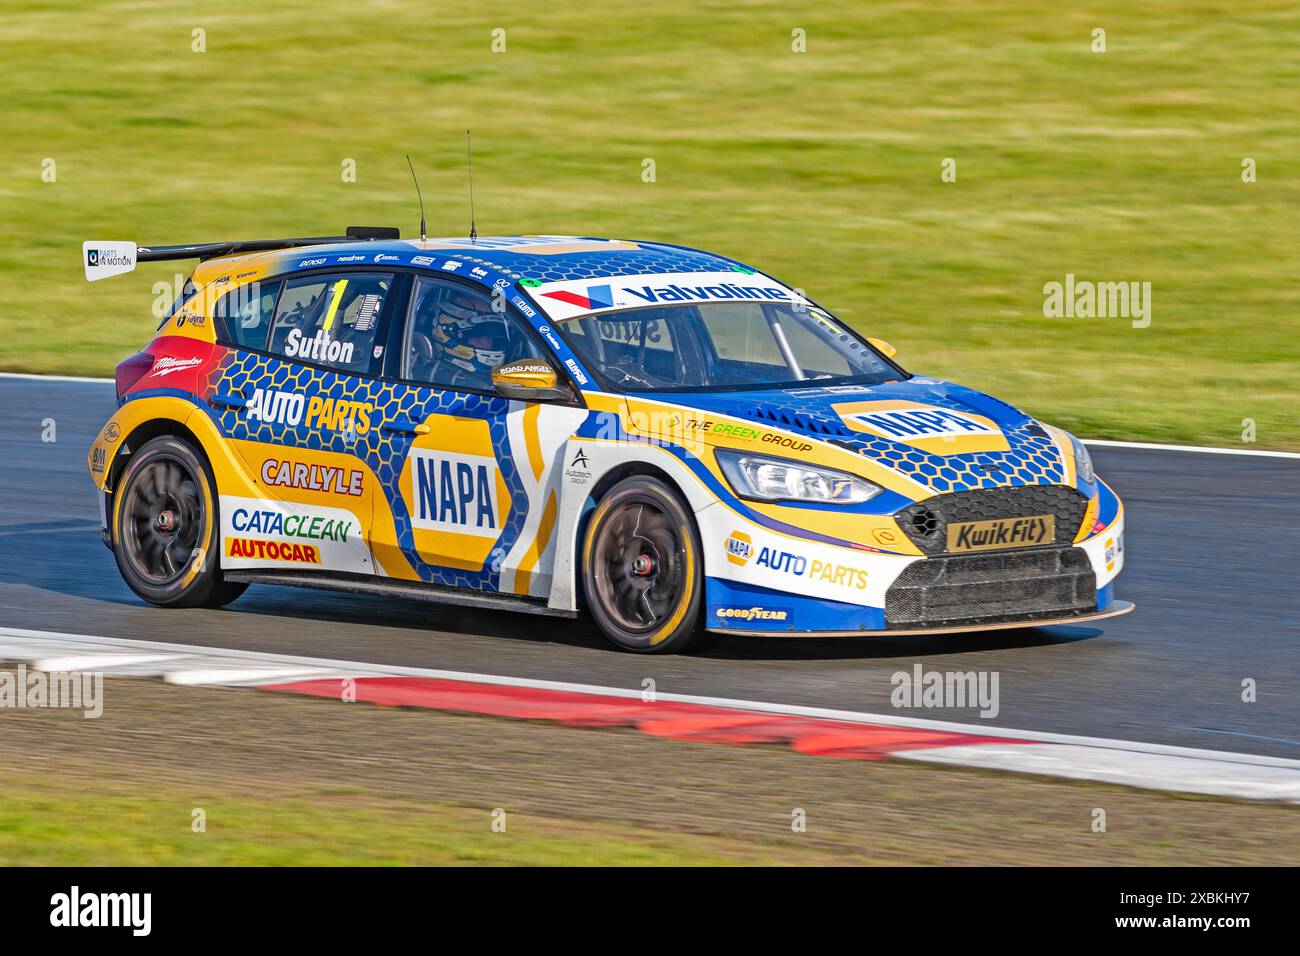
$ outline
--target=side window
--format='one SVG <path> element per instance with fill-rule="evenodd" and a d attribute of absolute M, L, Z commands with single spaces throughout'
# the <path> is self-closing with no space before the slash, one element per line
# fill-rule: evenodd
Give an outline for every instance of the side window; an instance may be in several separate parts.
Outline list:
<path fill-rule="evenodd" d="M 793 351 L 799 359 L 805 373 L 811 377 L 852 375 L 859 373 L 850 362 L 847 356 L 831 347 L 826 340 L 825 334 L 818 334 L 812 326 L 812 322 L 825 318 L 829 323 L 829 316 L 817 309 L 806 309 L 802 313 L 792 312 L 781 306 L 778 311 L 782 327 Z M 829 329 L 836 329 L 832 321 Z"/>
<path fill-rule="evenodd" d="M 597 331 L 606 348 L 633 350 L 650 349 L 664 351 L 672 351 L 672 342 L 666 317 L 660 317 L 657 310 L 645 310 L 644 314 L 606 314 L 594 317 Z"/>
<path fill-rule="evenodd" d="M 371 368 L 380 314 L 393 282 L 392 274 L 358 273 L 306 276 L 287 282 L 276 306 L 269 351 L 289 358 L 351 372 L 364 373 Z"/>
<path fill-rule="evenodd" d="M 584 361 L 597 367 L 617 368 L 626 375 L 629 384 L 667 386 L 684 384 L 682 354 L 691 354 L 688 343 L 683 341 L 682 326 L 686 320 L 680 307 L 639 309 L 621 313 L 586 316 L 566 321 L 563 327 L 572 347 Z"/>
<path fill-rule="evenodd" d="M 220 339 L 223 343 L 251 349 L 265 350 L 278 293 L 283 284 L 279 281 L 262 282 L 256 281 L 236 288 L 219 299 L 213 311 Z"/>
<path fill-rule="evenodd" d="M 715 352 L 724 366 L 762 367 L 765 374 L 778 376 L 787 366 L 760 303 L 729 303 L 727 314 L 711 324 L 705 319 Z M 798 323 L 783 323 L 783 330 L 788 338 L 797 333 Z"/>
<path fill-rule="evenodd" d="M 402 377 L 409 381 L 445 387 L 488 391 L 492 389 L 491 372 L 497 365 L 527 358 L 541 358 L 542 354 L 514 315 L 494 312 L 489 296 L 459 285 L 421 276 L 415 283 L 404 337 Z"/>

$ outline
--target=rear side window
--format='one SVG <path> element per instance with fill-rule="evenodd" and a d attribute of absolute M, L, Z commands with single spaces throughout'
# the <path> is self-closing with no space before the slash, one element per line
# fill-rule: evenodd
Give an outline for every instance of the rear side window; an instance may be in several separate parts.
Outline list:
<path fill-rule="evenodd" d="M 276 307 L 269 351 L 290 359 L 356 373 L 366 373 L 372 364 L 379 320 L 386 299 L 393 285 L 393 275 L 367 272 L 303 277 L 287 282 Z"/>
<path fill-rule="evenodd" d="M 166 324 L 169 319 L 173 318 L 185 302 L 186 302 L 197 293 L 198 287 L 193 283 L 192 276 L 186 279 L 180 291 L 158 327 L 159 331 Z"/>
<path fill-rule="evenodd" d="M 259 350 L 265 349 L 278 294 L 284 283 L 280 281 L 262 282 L 256 281 L 236 288 L 218 300 L 214 311 L 218 330 L 224 343 L 240 347 Z"/>

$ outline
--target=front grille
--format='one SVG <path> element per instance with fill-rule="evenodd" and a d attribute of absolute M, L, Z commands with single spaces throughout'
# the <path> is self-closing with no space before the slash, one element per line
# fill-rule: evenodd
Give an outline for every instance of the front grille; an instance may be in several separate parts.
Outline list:
<path fill-rule="evenodd" d="M 1029 485 L 1031 486 L 983 489 L 939 495 L 915 504 L 898 512 L 895 517 L 902 529 L 924 554 L 939 554 L 946 550 L 947 526 L 952 523 L 1044 515 L 1055 515 L 1056 545 L 1070 545 L 1077 535 L 1087 508 L 1087 498 L 1076 490 L 1063 485 Z"/>
<path fill-rule="evenodd" d="M 928 558 L 912 562 L 886 592 L 885 617 L 888 628 L 959 626 L 1059 617 L 1096 610 L 1096 579 L 1086 555 L 1081 549 L 1070 547 Z"/>

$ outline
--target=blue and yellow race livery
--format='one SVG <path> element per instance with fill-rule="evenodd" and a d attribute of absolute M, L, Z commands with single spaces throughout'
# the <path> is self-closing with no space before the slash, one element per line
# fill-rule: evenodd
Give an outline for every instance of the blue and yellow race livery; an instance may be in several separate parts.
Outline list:
<path fill-rule="evenodd" d="M 639 652 L 679 651 L 702 633 L 832 635 L 980 629 L 1109 617 L 1132 609 L 1112 596 L 1123 561 L 1123 507 L 1075 438 L 982 393 L 902 370 L 886 342 L 864 339 L 810 299 L 752 267 L 715 254 L 659 243 L 548 236 L 402 241 L 386 230 L 350 230 L 346 237 L 156 248 L 86 242 L 86 273 L 92 280 L 132 269 L 138 260 L 202 259 L 152 343 L 117 368 L 119 407 L 90 448 L 89 469 L 102 498 L 104 534 L 129 585 L 147 600 L 169 606 L 226 604 L 254 582 L 365 591 L 572 617 L 585 608 L 615 645 Z"/>

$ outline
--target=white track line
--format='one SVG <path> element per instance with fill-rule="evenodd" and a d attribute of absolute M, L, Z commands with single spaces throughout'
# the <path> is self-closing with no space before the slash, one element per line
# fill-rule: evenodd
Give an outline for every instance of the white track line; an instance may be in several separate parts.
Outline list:
<path fill-rule="evenodd" d="M 163 662 L 177 660 L 178 656 L 174 654 L 130 654 L 112 653 L 86 654 L 82 653 L 59 657 L 32 658 L 33 669 L 50 672 L 99 671 L 127 668 L 135 669 L 145 665 L 157 665 Z"/>
<path fill-rule="evenodd" d="M 1095 447 L 1106 447 L 1185 452 L 1251 457 L 1260 457 L 1290 459 L 1300 459 L 1300 453 L 1277 451 L 1218 447 L 1212 446 L 1188 446 L 1168 444 L 1082 439 L 1084 444 Z"/>
<path fill-rule="evenodd" d="M 902 716 L 684 694 L 659 693 L 659 700 L 774 714 L 1012 738 L 1025 744 L 962 745 L 893 754 L 904 759 L 1026 772 L 1157 789 L 1300 803 L 1300 760 L 1248 754 L 934 720 Z M 0 627 L 0 659 L 43 660 L 61 656 L 101 655 L 91 661 L 107 663 L 106 655 L 117 654 L 139 667 L 141 654 L 157 654 L 160 664 L 151 671 L 171 682 L 251 685 L 308 679 L 374 676 L 417 677 L 635 699 L 640 699 L 643 690 L 455 671 L 384 665 L 219 648 Z"/>
<path fill-rule="evenodd" d="M 164 679 L 167 683 L 190 686 L 213 685 L 243 685 L 252 686 L 324 679 L 336 679 L 341 675 L 337 669 L 324 668 L 258 666 L 230 666 L 204 667 L 192 665 L 165 672 Z"/>
<path fill-rule="evenodd" d="M 1255 457 L 1264 457 L 1290 459 L 1300 459 L 1300 453 L 1266 450 L 1255 450 L 1209 446 L 1190 446 L 1170 444 L 1087 439 L 1081 439 L 1085 445 L 1100 447 L 1129 448 L 1150 450 L 1187 452 Z M 27 380 L 69 382 L 98 383 L 113 383 L 115 379 L 86 377 L 49 375 L 26 373 L 0 372 L 0 378 Z"/>
<path fill-rule="evenodd" d="M 912 761 L 1026 773 L 1080 780 L 1098 780 L 1126 786 L 1262 800 L 1300 802 L 1300 773 L 1293 769 L 1270 766 L 1250 766 L 1244 774 L 1239 764 L 1155 753 L 1135 754 L 1130 752 L 1060 744 L 1036 745 L 994 745 L 962 745 L 896 753 L 892 755 Z"/>

